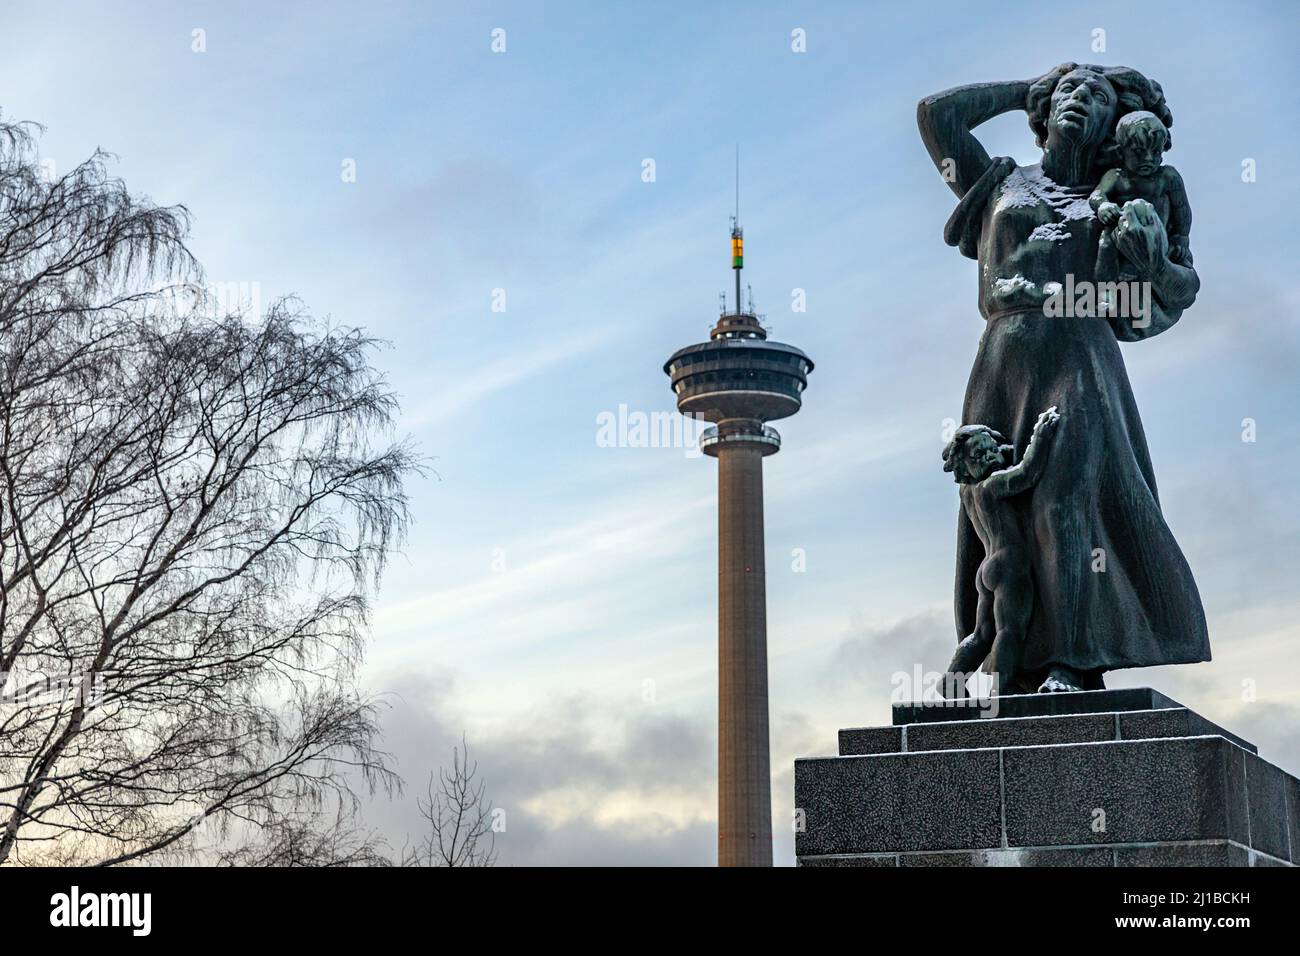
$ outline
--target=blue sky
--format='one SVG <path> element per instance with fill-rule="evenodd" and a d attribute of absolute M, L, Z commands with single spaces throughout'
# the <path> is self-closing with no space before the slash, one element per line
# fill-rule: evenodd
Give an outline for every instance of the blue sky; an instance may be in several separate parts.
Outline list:
<path fill-rule="evenodd" d="M 5 116 L 45 123 L 43 153 L 64 170 L 102 145 L 132 189 L 194 212 L 193 245 L 213 281 L 255 283 L 262 301 L 296 292 L 312 309 L 392 342 L 376 359 L 403 398 L 403 427 L 432 459 L 436 474 L 411 486 L 416 522 L 379 595 L 366 683 L 391 701 L 387 743 L 414 784 L 466 733 L 509 824 L 499 843 L 504 863 L 710 863 L 714 854 L 715 464 L 673 448 L 600 447 L 599 414 L 672 409 L 663 359 L 704 336 L 730 278 L 727 244 L 735 144 L 741 144 L 747 279 L 776 339 L 799 345 L 817 362 L 801 414 L 781 425 L 785 449 L 766 463 L 769 626 L 777 861 L 791 863 L 792 758 L 832 751 L 837 727 L 887 722 L 891 674 L 944 664 L 953 639 L 949 607 L 956 493 L 939 464 L 943 420 L 956 416 L 979 334 L 974 266 L 940 240 L 954 201 L 926 158 L 913 121 L 917 98 L 958 83 L 1037 76 L 1062 60 L 1133 65 L 1162 82 L 1174 113 L 1172 163 L 1188 184 L 1202 297 L 1170 333 L 1123 348 L 1148 435 L 1166 516 L 1186 552 L 1207 605 L 1213 663 L 1112 675 L 1112 684 L 1153 684 L 1245 736 L 1289 770 L 1300 769 L 1299 617 L 1300 297 L 1295 273 L 1300 135 L 1293 120 L 1298 19 L 1293 3 L 1003 3 L 977 14 L 969 4 L 281 4 L 6 4 L 0 38 Z M 1009 114 L 980 129 L 989 151 L 1030 163 L 1037 155 L 1023 115 Z M 371 804 L 367 817 L 399 843 L 416 825 L 410 800 Z M 807 53 L 791 52 L 793 29 L 806 30 Z M 791 311 L 793 289 L 806 289 L 807 312 Z M 505 29 L 505 53 L 491 52 L 493 29 Z M 1258 180 L 1242 183 L 1243 160 L 1254 159 Z M 1242 442 L 1244 418 L 1256 421 L 1257 441 Z M 1106 30 L 1106 52 L 1092 52 L 1094 29 Z"/>

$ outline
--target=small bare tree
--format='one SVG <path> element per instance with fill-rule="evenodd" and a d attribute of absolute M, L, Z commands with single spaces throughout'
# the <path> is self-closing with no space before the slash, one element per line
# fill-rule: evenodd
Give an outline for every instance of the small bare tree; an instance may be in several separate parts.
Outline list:
<path fill-rule="evenodd" d="M 493 803 L 485 799 L 485 782 L 477 778 L 478 764 L 470 759 L 468 746 L 463 736 L 461 746 L 453 748 L 453 763 L 450 770 L 444 767 L 430 774 L 425 795 L 417 798 L 417 806 L 429 829 L 416 846 L 405 848 L 401 861 L 403 866 L 451 867 L 485 867 L 495 865 L 496 859 Z"/>
<path fill-rule="evenodd" d="M 200 295 L 191 309 L 176 309 L 172 287 L 194 288 L 202 274 L 184 245 L 189 214 L 138 198 L 107 174 L 102 152 L 57 179 L 46 176 L 29 126 L 0 123 L 0 863 L 119 863 L 192 848 L 194 835 L 265 830 L 270 844 L 303 843 L 285 815 L 356 803 L 351 780 L 390 790 L 398 783 L 377 747 L 377 710 L 354 685 L 368 623 L 368 596 L 407 522 L 402 478 L 419 465 L 405 446 L 383 441 L 393 422 L 395 399 L 368 362 L 374 343 L 358 331 L 327 327 L 289 301 L 276 302 L 261 317 L 213 313 Z"/>

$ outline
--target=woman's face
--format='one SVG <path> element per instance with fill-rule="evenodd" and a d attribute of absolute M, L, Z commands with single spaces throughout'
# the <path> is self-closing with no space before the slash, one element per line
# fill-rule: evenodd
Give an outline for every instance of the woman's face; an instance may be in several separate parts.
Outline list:
<path fill-rule="evenodd" d="M 1109 132 L 1115 116 L 1117 96 L 1112 86 L 1103 76 L 1086 70 L 1076 70 L 1062 76 L 1052 93 L 1048 118 L 1048 142 L 1064 139 L 1078 145 L 1097 145 L 1104 141 Z"/>

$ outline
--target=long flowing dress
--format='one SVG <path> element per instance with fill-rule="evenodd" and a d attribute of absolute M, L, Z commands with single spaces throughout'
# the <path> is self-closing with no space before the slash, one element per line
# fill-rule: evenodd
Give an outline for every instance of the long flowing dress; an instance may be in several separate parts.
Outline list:
<path fill-rule="evenodd" d="M 1043 302 L 1062 287 L 1117 278 L 1094 275 L 1102 227 L 1087 204 L 1088 188 L 1065 188 L 1049 180 L 1037 166 L 1019 167 L 1006 158 L 995 160 L 979 183 L 966 193 L 949 223 L 946 239 L 979 262 L 980 310 L 986 322 L 964 399 L 963 422 L 986 424 L 1002 432 L 1023 454 L 1039 412 L 1055 405 L 1061 413 L 1046 468 L 1036 488 L 1012 501 L 1035 542 L 1032 548 L 1035 604 L 1020 664 L 1022 689 L 1033 689 L 1052 665 L 1066 665 L 1084 674 L 1085 686 L 1100 686 L 1104 670 L 1210 660 L 1205 614 L 1190 568 L 1163 517 L 1143 429 L 1116 337 L 1136 340 L 1169 327 L 1179 314 L 1165 309 L 1151 325 L 1096 317 L 1048 317 Z M 959 638 L 974 630 L 977 571 L 985 552 L 969 520 L 962 514 L 958 532 L 956 603 Z"/>

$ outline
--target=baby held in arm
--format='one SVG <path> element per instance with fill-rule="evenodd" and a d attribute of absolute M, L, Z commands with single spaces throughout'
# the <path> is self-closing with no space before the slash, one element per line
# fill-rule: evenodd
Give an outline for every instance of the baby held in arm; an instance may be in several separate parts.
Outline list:
<path fill-rule="evenodd" d="M 1174 167 L 1162 163 L 1164 153 L 1172 146 L 1168 129 L 1155 114 L 1147 111 L 1135 111 L 1122 116 L 1116 125 L 1115 138 L 1122 165 L 1106 172 L 1089 198 L 1089 203 L 1103 225 L 1109 229 L 1118 223 L 1124 203 L 1139 199 L 1150 202 L 1165 228 L 1169 244 L 1169 260 L 1190 266 L 1189 236 L 1191 225 L 1191 212 L 1182 178 Z"/>

